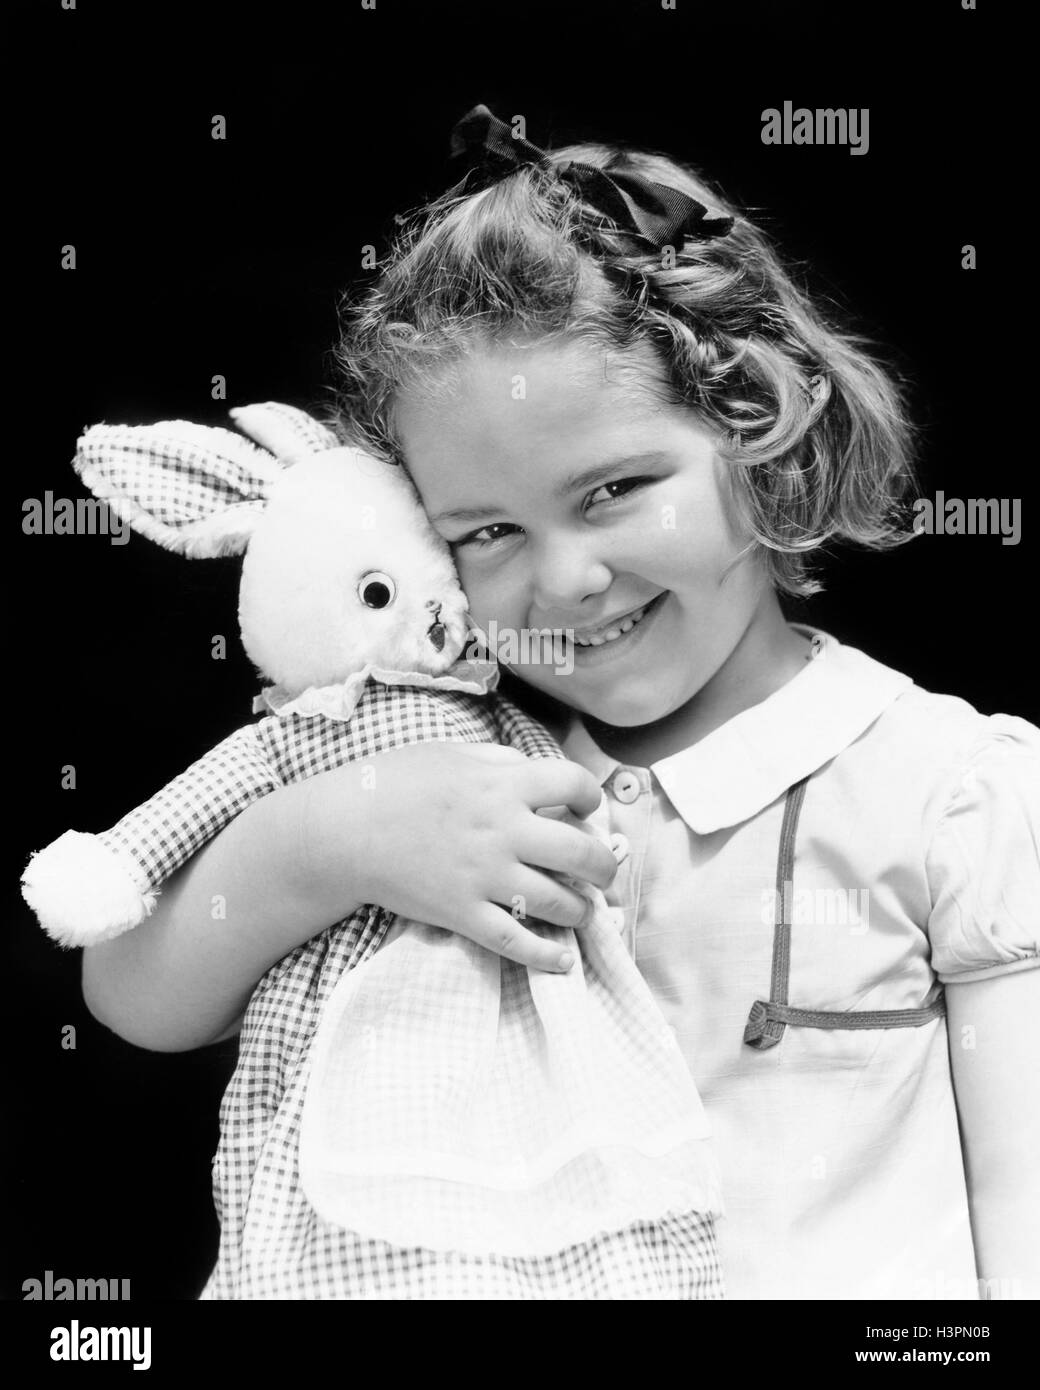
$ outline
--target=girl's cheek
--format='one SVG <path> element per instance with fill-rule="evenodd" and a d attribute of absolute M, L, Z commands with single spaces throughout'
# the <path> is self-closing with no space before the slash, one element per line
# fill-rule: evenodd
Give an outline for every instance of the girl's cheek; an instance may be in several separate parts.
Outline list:
<path fill-rule="evenodd" d="M 487 593 L 484 600 L 484 604 L 489 620 L 494 620 L 499 627 L 518 628 L 522 625 L 524 609 L 518 594 L 503 586 L 497 586 Z"/>
<path fill-rule="evenodd" d="M 493 619 L 500 628 L 509 624 L 515 611 L 519 606 L 518 596 L 511 592 L 511 586 L 490 575 L 478 565 L 468 564 L 463 560 L 457 563 L 460 581 L 469 601 L 470 612 L 477 625 L 485 628 Z"/>

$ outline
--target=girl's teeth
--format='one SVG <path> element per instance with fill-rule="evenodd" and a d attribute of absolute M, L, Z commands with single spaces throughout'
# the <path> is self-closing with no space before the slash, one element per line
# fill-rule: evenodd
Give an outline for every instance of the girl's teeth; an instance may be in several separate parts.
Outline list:
<path fill-rule="evenodd" d="M 615 640 L 632 629 L 644 616 L 645 608 L 641 608 L 615 626 L 601 633 L 574 639 L 578 645 L 587 646 L 598 646 Z"/>

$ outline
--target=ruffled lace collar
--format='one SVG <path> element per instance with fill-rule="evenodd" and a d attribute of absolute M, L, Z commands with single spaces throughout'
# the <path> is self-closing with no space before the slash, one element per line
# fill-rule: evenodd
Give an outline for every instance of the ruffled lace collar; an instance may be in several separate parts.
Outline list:
<path fill-rule="evenodd" d="M 280 718 L 295 715 L 306 718 L 321 717 L 342 721 L 350 720 L 369 679 L 387 686 L 400 686 L 483 695 L 496 688 L 500 676 L 497 662 L 477 660 L 457 661 L 444 675 L 435 677 L 425 673 L 393 671 L 369 664 L 340 684 L 309 688 L 294 697 L 277 684 L 266 687 L 253 701 L 253 712 L 260 714 L 272 713 Z"/>

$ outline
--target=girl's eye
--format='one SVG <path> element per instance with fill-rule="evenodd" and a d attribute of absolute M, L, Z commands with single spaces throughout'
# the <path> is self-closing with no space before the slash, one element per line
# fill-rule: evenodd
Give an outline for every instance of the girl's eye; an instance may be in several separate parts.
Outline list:
<path fill-rule="evenodd" d="M 452 550 L 464 546 L 485 547 L 505 538 L 513 532 L 518 532 L 519 528 L 510 523 L 493 523 L 450 543 Z"/>
<path fill-rule="evenodd" d="M 357 587 L 358 597 L 365 606 L 375 609 L 382 609 L 390 605 L 396 597 L 396 584 L 390 576 L 382 572 L 368 572 L 359 581 Z"/>
<path fill-rule="evenodd" d="M 585 509 L 592 505 L 608 504 L 618 502 L 635 491 L 652 483 L 655 479 L 646 477 L 636 477 L 609 482 L 594 490 L 584 502 Z M 511 523 L 493 523 L 448 544 L 454 550 L 467 546 L 479 549 L 489 547 L 515 534 L 521 533 L 521 528 Z M 597 500 L 597 493 L 607 494 Z"/>
<path fill-rule="evenodd" d="M 607 495 L 598 499 L 599 502 L 605 502 L 620 501 L 626 496 L 654 480 L 647 478 L 627 478 L 602 485 L 593 491 L 586 500 L 586 507 L 596 504 L 597 494 L 602 493 Z"/>

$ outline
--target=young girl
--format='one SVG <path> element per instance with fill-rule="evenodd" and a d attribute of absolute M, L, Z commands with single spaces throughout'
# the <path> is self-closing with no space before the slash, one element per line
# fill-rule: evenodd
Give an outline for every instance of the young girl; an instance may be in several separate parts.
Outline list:
<path fill-rule="evenodd" d="M 727 1293 L 736 1298 L 952 1298 L 1040 1294 L 1040 1024 L 1039 730 L 1013 715 L 983 716 L 957 697 L 935 695 L 828 634 L 786 622 L 779 598 L 817 591 L 807 561 L 828 540 L 883 546 L 902 540 L 896 504 L 910 483 L 906 427 L 896 389 L 855 340 L 828 324 L 788 276 L 761 233 L 687 169 L 659 156 L 584 144 L 543 154 L 480 109 L 458 128 L 459 144 L 479 148 L 483 168 L 417 217 L 350 318 L 342 350 L 347 427 L 407 466 L 435 526 L 451 545 L 476 625 L 500 635 L 555 633 L 557 643 L 513 643 L 510 669 L 571 760 L 570 806 L 628 838 L 632 852 L 614 880 L 600 873 L 626 943 L 679 1041 L 712 1123 L 728 1208 L 720 1229 Z M 274 793 L 245 812 L 168 886 L 153 917 L 135 932 L 84 953 L 84 990 L 92 1012 L 133 1042 L 175 1051 L 242 1031 L 239 1066 L 225 1098 L 215 1176 L 222 1251 L 204 1297 L 335 1296 L 335 1239 L 316 1231 L 298 1189 L 294 1092 L 332 975 L 354 963 L 336 956 L 335 924 L 365 901 L 459 932 L 512 959 L 556 970 L 569 964 L 507 911 L 520 894 L 535 918 L 578 926 L 585 903 L 555 876 L 589 877 L 590 867 L 545 819 L 528 763 L 441 743 L 380 754 L 374 794 L 350 767 Z M 209 920 L 214 892 L 228 900 L 227 922 Z"/>

